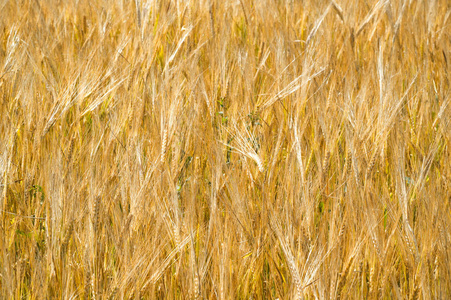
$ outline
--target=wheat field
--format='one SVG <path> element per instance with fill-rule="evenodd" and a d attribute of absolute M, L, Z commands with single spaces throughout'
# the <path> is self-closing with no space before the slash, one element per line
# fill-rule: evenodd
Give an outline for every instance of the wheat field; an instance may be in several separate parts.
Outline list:
<path fill-rule="evenodd" d="M 0 299 L 451 299 L 451 83 L 451 4 L 448 0 L 356 1 L 207 0 L 113 1 L 0 0 Z"/>

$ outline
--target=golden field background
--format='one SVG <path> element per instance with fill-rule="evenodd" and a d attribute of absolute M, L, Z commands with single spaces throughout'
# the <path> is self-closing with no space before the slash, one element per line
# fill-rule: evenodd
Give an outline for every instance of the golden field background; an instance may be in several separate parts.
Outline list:
<path fill-rule="evenodd" d="M 451 297 L 451 179 L 450 124 L 451 4 L 448 0 L 358 1 L 272 1 L 268 0 L 208 1 L 81 1 L 1 0 L 0 13 L 0 299 L 446 299 Z"/>

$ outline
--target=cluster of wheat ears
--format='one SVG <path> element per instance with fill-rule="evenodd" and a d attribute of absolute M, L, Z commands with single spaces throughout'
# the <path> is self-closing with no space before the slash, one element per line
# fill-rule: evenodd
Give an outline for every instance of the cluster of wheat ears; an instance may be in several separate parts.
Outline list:
<path fill-rule="evenodd" d="M 348 0 L 320 1 L 240 0 L 80 1 L 0 0 L 0 299 L 449 299 L 451 295 L 451 104 L 451 3 L 447 0 Z"/>

